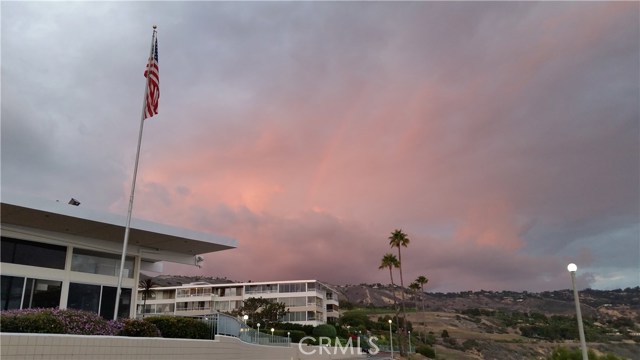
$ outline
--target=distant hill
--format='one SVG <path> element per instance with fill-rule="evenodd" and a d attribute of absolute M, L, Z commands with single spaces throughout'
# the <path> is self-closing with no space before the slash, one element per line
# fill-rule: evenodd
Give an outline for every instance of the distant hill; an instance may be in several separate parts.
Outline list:
<path fill-rule="evenodd" d="M 158 287 L 175 286 L 197 282 L 206 282 L 211 284 L 215 284 L 234 283 L 234 281 L 225 278 L 196 276 L 167 275 L 161 275 L 154 277 L 148 276 L 141 273 L 140 276 L 140 280 L 143 281 L 150 278 L 153 279 L 153 283 Z"/>
<path fill-rule="evenodd" d="M 575 307 L 572 290 L 547 291 L 539 293 L 504 291 L 467 291 L 455 293 L 416 293 L 405 290 L 405 305 L 410 308 L 422 309 L 423 303 L 426 311 L 457 311 L 474 308 L 480 308 L 526 312 L 536 312 L 551 315 L 571 315 L 575 313 Z M 585 316 L 594 316 L 600 308 L 619 311 L 627 315 L 635 313 L 636 317 L 640 312 L 640 287 L 614 290 L 596 290 L 588 289 L 580 291 L 580 298 L 582 310 Z M 393 305 L 395 291 L 397 300 L 401 298 L 401 292 L 398 285 L 393 288 L 389 285 L 375 284 L 362 284 L 358 285 L 334 286 L 344 301 L 359 307 L 389 307 Z"/>

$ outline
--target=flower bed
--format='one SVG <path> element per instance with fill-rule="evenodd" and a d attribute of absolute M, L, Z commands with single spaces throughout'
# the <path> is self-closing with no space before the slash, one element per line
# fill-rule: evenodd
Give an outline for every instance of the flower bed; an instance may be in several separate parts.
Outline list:
<path fill-rule="evenodd" d="M 147 337 L 157 337 L 162 335 L 154 324 L 143 320 L 127 319 L 111 320 L 107 321 L 95 313 L 70 309 L 39 309 L 8 310 L 0 312 L 0 331 L 15 333 L 41 333 L 87 335 L 122 336 Z"/>

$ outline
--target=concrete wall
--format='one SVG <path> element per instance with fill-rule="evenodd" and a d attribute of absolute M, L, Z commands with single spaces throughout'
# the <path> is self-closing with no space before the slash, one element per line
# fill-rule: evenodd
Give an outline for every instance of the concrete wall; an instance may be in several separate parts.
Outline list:
<path fill-rule="evenodd" d="M 258 345 L 245 343 L 235 337 L 216 336 L 216 340 L 203 340 L 93 336 L 50 334 L 26 334 L 0 333 L 0 359 L 5 360 L 28 360 L 32 359 L 53 360 L 79 359 L 156 360 L 171 360 L 178 359 L 201 360 L 317 360 L 365 359 L 365 355 L 349 354 L 342 354 L 339 348 L 335 355 L 333 347 L 322 349 L 322 355 L 318 347 L 304 346 L 301 353 L 297 343 L 289 347 L 281 347 Z M 309 354 L 315 350 L 315 354 Z"/>

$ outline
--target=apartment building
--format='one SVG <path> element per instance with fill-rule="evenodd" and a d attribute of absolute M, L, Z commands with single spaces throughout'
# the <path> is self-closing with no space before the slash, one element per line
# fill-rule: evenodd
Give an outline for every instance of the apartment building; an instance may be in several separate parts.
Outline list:
<path fill-rule="evenodd" d="M 316 280 L 292 280 L 286 281 L 212 284 L 205 282 L 195 282 L 178 286 L 155 287 L 144 304 L 142 289 L 138 289 L 138 305 L 137 314 L 141 316 L 144 308 L 144 313 L 158 315 L 197 316 L 220 312 L 226 313 L 241 308 L 244 300 L 251 298 L 260 298 L 271 299 L 285 304 L 289 312 L 281 321 L 314 326 L 337 320 L 339 316 L 338 293 L 327 285 Z"/>
<path fill-rule="evenodd" d="M 16 199 L 3 195 L 0 212 L 1 246 L 1 269 L 0 290 L 2 310 L 34 308 L 70 308 L 95 312 L 108 319 L 113 318 L 120 267 L 124 233 L 125 216 L 96 212 L 64 202 L 27 199 L 23 197 Z M 234 248 L 236 244 L 234 240 L 136 219 L 132 219 L 131 228 L 123 275 L 122 292 L 118 307 L 119 317 L 135 317 L 136 297 L 140 270 L 161 271 L 163 261 L 195 265 L 202 254 Z"/>

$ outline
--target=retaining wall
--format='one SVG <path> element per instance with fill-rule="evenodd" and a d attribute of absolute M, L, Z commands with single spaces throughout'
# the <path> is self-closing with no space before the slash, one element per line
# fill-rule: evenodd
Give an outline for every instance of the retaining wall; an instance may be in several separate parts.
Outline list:
<path fill-rule="evenodd" d="M 338 349 L 331 347 L 323 349 L 313 346 L 304 346 L 301 350 L 296 342 L 289 347 L 259 345 L 246 343 L 234 337 L 216 336 L 216 340 L 202 340 L 103 336 L 84 336 L 80 335 L 0 333 L 0 359 L 5 360 L 65 360 L 69 359 L 114 360 L 171 360 L 178 359 L 201 360 L 336 360 L 347 359 L 364 359 L 365 355 L 358 355 L 355 351 L 344 354 Z"/>

